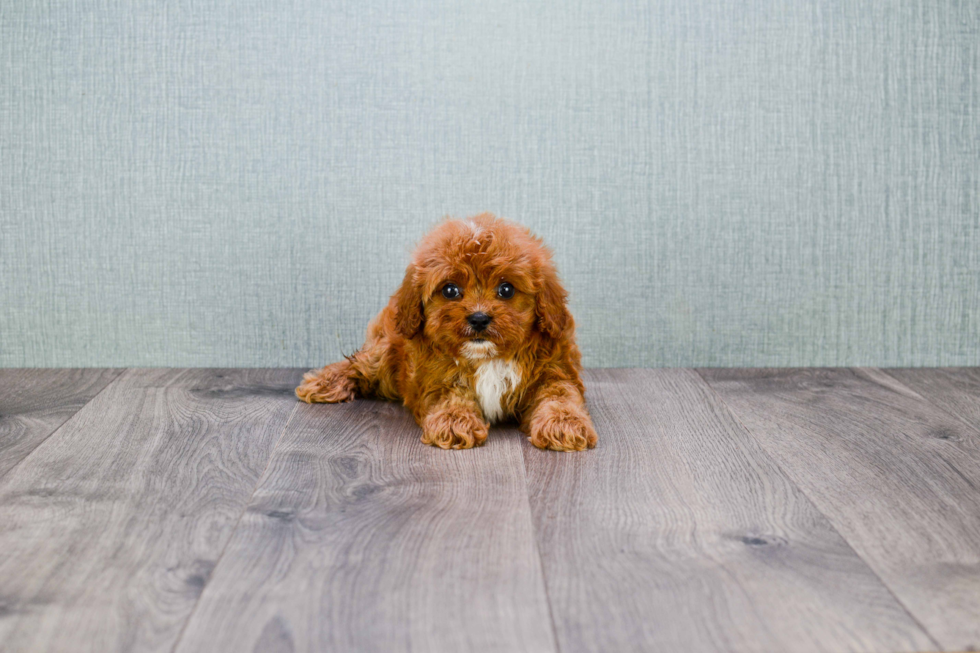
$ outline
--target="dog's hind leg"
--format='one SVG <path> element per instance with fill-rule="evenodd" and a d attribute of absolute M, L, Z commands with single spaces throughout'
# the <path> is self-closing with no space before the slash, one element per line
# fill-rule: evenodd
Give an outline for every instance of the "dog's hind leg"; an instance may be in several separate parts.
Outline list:
<path fill-rule="evenodd" d="M 383 313 L 369 323 L 366 341 L 360 350 L 340 361 L 306 374 L 296 392 L 298 398 L 309 403 L 337 403 L 350 401 L 357 397 L 376 396 L 387 399 L 396 399 L 398 394 L 394 391 L 388 353 L 390 342 L 385 336 L 382 326 Z"/>
<path fill-rule="evenodd" d="M 351 360 L 346 359 L 339 362 L 328 365 L 321 369 L 312 371 L 304 375 L 303 381 L 296 389 L 296 397 L 308 403 L 337 403 L 350 401 L 355 398 L 358 385 L 354 366 Z"/>
<path fill-rule="evenodd" d="M 344 360 L 328 365 L 321 369 L 312 371 L 304 375 L 303 381 L 296 390 L 297 397 L 308 403 L 338 403 L 350 401 L 357 397 L 366 397 L 378 395 L 378 373 L 380 365 L 381 348 L 376 345 L 372 347 L 367 346 Z"/>

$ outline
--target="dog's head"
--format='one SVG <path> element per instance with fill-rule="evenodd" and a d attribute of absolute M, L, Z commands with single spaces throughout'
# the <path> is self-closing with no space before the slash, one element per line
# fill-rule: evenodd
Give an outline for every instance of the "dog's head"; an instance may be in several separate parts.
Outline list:
<path fill-rule="evenodd" d="M 566 294 L 559 281 L 549 253 L 540 240 L 524 228 L 486 213 L 466 220 L 450 220 L 441 224 L 426 236 L 416 249 L 402 285 L 395 295 L 397 329 L 404 338 L 423 337 L 455 356 L 477 359 L 512 355 L 536 331 L 546 338 L 559 339 L 572 323 L 566 304 Z"/>

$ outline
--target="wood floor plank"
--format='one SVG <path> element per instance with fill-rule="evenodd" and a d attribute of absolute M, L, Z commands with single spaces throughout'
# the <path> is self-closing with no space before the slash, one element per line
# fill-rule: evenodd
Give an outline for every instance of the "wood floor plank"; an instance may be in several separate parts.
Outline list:
<path fill-rule="evenodd" d="M 0 369 L 0 477 L 22 460 L 47 437 L 59 427 L 124 370 L 118 369 Z"/>
<path fill-rule="evenodd" d="M 962 368 L 947 368 L 887 369 L 883 371 L 906 385 L 933 403 L 965 421 L 976 429 L 980 430 L 980 367 Z"/>
<path fill-rule="evenodd" d="M 0 651 L 169 651 L 175 643 L 270 458 L 274 445 L 297 404 L 291 392 L 302 372 L 295 370 L 129 370 L 81 409 L 0 482 Z"/>
<path fill-rule="evenodd" d="M 980 434 L 879 370 L 702 370 L 702 374 L 768 452 L 779 463 L 934 638 L 947 650 L 975 650 L 980 642 Z"/>
<path fill-rule="evenodd" d="M 290 424 L 179 645 L 177 651 L 428 651 L 554 651 L 554 642 L 527 503 L 520 440 L 493 432 L 486 446 L 468 451 L 444 451 L 420 444 L 418 428 L 400 405 L 358 400 L 350 404 L 301 406 Z"/>
<path fill-rule="evenodd" d="M 561 652 L 585 651 L 834 651 L 911 651 L 937 648 L 883 584 L 744 429 L 698 375 L 690 370 L 594 370 L 587 372 L 588 399 L 601 443 L 593 452 L 561 455 L 524 446 L 531 506 Z"/>

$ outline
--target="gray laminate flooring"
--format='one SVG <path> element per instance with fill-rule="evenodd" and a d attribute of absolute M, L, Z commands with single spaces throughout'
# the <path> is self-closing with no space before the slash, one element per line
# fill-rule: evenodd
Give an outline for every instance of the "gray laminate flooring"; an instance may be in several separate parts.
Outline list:
<path fill-rule="evenodd" d="M 571 455 L 537 450 L 512 426 L 495 426 L 484 448 L 448 452 L 421 445 L 418 428 L 400 405 L 376 401 L 309 406 L 291 394 L 303 370 L 0 370 L 0 651 L 40 651 L 553 651 L 759 651 L 965 651 L 980 648 L 980 373 L 978 369 L 883 370 L 863 369 L 616 369 L 587 371 L 587 397 L 601 442 L 595 450 Z"/>

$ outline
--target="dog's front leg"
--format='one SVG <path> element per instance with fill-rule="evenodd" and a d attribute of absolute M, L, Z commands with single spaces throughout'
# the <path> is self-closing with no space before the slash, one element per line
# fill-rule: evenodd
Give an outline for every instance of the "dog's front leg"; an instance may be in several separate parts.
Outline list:
<path fill-rule="evenodd" d="M 486 440 L 488 433 L 488 425 L 484 420 L 475 399 L 457 391 L 452 391 L 433 403 L 429 408 L 420 415 L 418 420 L 423 430 L 421 439 L 423 443 L 446 449 L 466 449 L 482 445 Z"/>
<path fill-rule="evenodd" d="M 584 397 L 579 389 L 574 383 L 567 381 L 552 381 L 539 386 L 533 396 L 522 423 L 522 428 L 529 436 L 530 443 L 539 448 L 560 451 L 579 451 L 595 447 L 597 442 L 597 435 L 586 407 Z"/>

